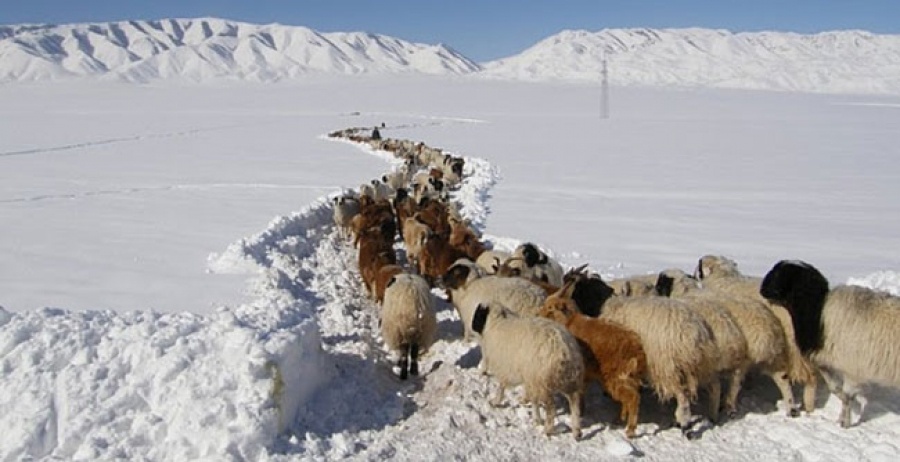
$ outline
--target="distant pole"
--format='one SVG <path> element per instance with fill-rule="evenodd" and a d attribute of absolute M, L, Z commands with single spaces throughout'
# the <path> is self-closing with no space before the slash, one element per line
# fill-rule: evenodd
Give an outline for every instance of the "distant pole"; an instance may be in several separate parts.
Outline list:
<path fill-rule="evenodd" d="M 604 58 L 602 61 L 602 67 L 601 74 L 602 78 L 601 85 L 601 119 L 609 119 L 609 94 L 608 75 L 607 60 Z"/>

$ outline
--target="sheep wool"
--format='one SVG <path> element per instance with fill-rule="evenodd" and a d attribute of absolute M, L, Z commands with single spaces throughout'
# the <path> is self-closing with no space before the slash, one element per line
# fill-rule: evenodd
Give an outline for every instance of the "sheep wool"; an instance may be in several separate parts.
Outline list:
<path fill-rule="evenodd" d="M 433 344 L 437 329 L 434 297 L 427 282 L 422 277 L 412 274 L 402 273 L 394 276 L 385 289 L 381 325 L 382 336 L 387 346 L 392 350 L 400 354 L 399 364 L 401 371 L 401 379 L 405 379 L 407 372 L 413 375 L 418 375 L 418 354 L 425 351 Z"/>
<path fill-rule="evenodd" d="M 571 428 L 576 439 L 580 438 L 580 409 L 583 390 L 584 372 L 583 358 L 576 340 L 563 326 L 544 318 L 520 316 L 496 303 L 482 304 L 476 308 L 472 323 L 472 329 L 481 334 L 481 350 L 487 368 L 500 384 L 497 396 L 492 401 L 492 405 L 501 405 L 506 387 L 523 384 L 526 396 L 532 403 L 535 417 L 538 423 L 543 420 L 545 433 L 549 435 L 553 428 L 556 411 L 554 399 L 554 393 L 563 394 L 568 401 L 571 414 Z M 544 419 L 540 416 L 542 408 L 544 412 Z"/>

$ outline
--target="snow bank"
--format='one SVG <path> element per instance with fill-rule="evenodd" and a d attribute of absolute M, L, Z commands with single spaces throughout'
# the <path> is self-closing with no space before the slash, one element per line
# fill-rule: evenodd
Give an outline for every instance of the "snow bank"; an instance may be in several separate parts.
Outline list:
<path fill-rule="evenodd" d="M 876 290 L 888 292 L 896 296 L 900 296 L 900 273 L 892 271 L 881 271 L 859 278 L 849 278 L 846 284 L 867 287 Z"/>
<path fill-rule="evenodd" d="M 210 264 L 214 270 L 234 272 L 257 268 L 252 284 L 255 300 L 232 310 L 224 308 L 210 316 L 182 313 L 88 311 L 79 313 L 54 308 L 11 314 L 0 308 L 0 368 L 4 377 L 4 392 L 0 399 L 0 427 L 9 430 L 0 435 L 0 461 L 48 457 L 75 460 L 145 457 L 154 460 L 256 460 L 275 443 L 277 436 L 289 427 L 310 395 L 331 377 L 331 366 L 323 351 L 313 302 L 300 283 L 303 267 L 295 264 L 312 251 L 316 239 L 329 230 L 330 205 L 324 198 L 296 214 L 275 219 L 264 232 L 234 244 Z"/>

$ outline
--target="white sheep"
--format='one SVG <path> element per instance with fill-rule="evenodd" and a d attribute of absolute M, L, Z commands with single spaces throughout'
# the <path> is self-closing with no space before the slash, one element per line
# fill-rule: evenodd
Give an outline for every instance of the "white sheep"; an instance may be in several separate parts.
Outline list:
<path fill-rule="evenodd" d="M 520 277 L 529 278 L 533 278 L 542 280 L 554 286 L 559 287 L 563 286 L 563 278 L 565 271 L 560 263 L 555 260 L 542 251 L 534 243 L 525 243 L 520 245 L 512 252 L 511 257 L 504 262 L 504 265 L 514 269 L 520 269 Z"/>
<path fill-rule="evenodd" d="M 346 239 L 350 237 L 351 231 L 351 225 L 352 219 L 360 212 L 360 205 L 358 200 L 352 196 L 339 196 L 334 198 L 333 214 L 333 218 L 335 225 L 338 229 L 340 237 Z"/>
<path fill-rule="evenodd" d="M 486 275 L 482 269 L 469 259 L 460 259 L 453 264 L 442 278 L 442 283 L 449 293 L 451 301 L 458 313 L 464 328 L 464 338 L 467 342 L 472 339 L 471 326 L 472 315 L 479 304 L 496 302 L 519 314 L 530 316 L 536 316 L 547 296 L 545 291 L 538 286 L 522 278 L 507 278 L 490 275 Z"/>
<path fill-rule="evenodd" d="M 407 373 L 418 376 L 418 357 L 433 344 L 437 329 L 435 309 L 436 302 L 428 284 L 423 277 L 406 273 L 401 273 L 394 276 L 387 284 L 382 305 L 381 324 L 382 337 L 389 348 L 400 355 L 398 362 L 401 379 L 407 379 Z"/>
<path fill-rule="evenodd" d="M 794 407 L 794 399 L 789 378 L 791 363 L 790 348 L 780 321 L 765 304 L 755 298 L 731 294 L 715 290 L 701 288 L 699 281 L 679 271 L 675 272 L 668 270 L 660 274 L 657 287 L 661 295 L 684 299 L 689 303 L 693 300 L 712 300 L 728 311 L 743 335 L 748 362 L 746 371 L 755 370 L 771 377 L 780 391 L 789 416 L 799 415 Z M 736 370 L 725 399 L 725 409 L 727 414 L 734 414 L 736 410 L 737 400 L 744 374 Z"/>
<path fill-rule="evenodd" d="M 615 295 L 630 296 L 637 296 L 656 295 L 655 287 L 658 276 L 657 274 L 644 274 L 618 278 L 609 280 L 607 283 L 614 291 Z"/>
<path fill-rule="evenodd" d="M 805 262 L 781 260 L 766 274 L 760 287 L 760 292 L 763 297 L 786 308 L 791 316 L 797 343 L 802 353 L 818 367 L 830 389 L 842 401 L 839 423 L 845 428 L 851 426 L 851 409 L 861 384 L 874 383 L 900 388 L 900 298 L 859 286 L 840 285 L 830 290 L 828 281 L 817 269 Z"/>
<path fill-rule="evenodd" d="M 381 179 L 372 179 L 371 182 L 373 188 L 375 201 L 386 200 L 390 200 L 394 193 L 394 189 L 380 180 Z"/>
<path fill-rule="evenodd" d="M 511 257 L 512 253 L 498 250 L 488 250 L 479 255 L 475 263 L 488 274 L 495 274 L 501 265 Z"/>
<path fill-rule="evenodd" d="M 690 404 L 696 397 L 699 384 L 710 384 L 717 371 L 717 365 L 714 359 L 717 353 L 713 335 L 705 320 L 680 301 L 656 296 L 638 297 L 610 296 L 601 307 L 601 318 L 620 323 L 640 335 L 648 363 L 648 378 L 660 402 L 676 399 L 675 419 L 685 436 L 692 439 L 700 436 L 690 429 L 696 422 L 692 419 Z"/>
<path fill-rule="evenodd" d="M 506 388 L 520 384 L 524 385 L 524 395 L 532 404 L 534 417 L 538 424 L 543 420 L 545 434 L 549 436 L 555 425 L 556 408 L 554 396 L 557 392 L 567 399 L 571 415 L 571 429 L 576 440 L 581 437 L 580 410 L 583 393 L 584 369 L 583 358 L 576 340 L 562 325 L 544 318 L 518 315 L 496 303 L 478 305 L 474 311 L 471 329 L 481 335 L 481 352 L 488 371 L 499 381 L 499 391 L 490 404 L 497 406 L 502 404 Z M 541 408 L 545 412 L 542 420 Z"/>
<path fill-rule="evenodd" d="M 749 297 L 761 301 L 775 316 L 779 321 L 783 330 L 790 356 L 789 378 L 792 383 L 800 384 L 804 387 L 803 394 L 803 408 L 808 413 L 813 413 L 815 406 L 815 398 L 817 386 L 817 378 L 814 367 L 807 358 L 803 356 L 795 340 L 794 326 L 791 321 L 791 316 L 785 308 L 777 304 L 770 303 L 760 295 L 761 278 L 752 276 L 743 275 L 738 269 L 737 263 L 723 256 L 707 255 L 700 258 L 694 276 L 701 280 L 703 287 L 739 297 Z M 796 415 L 798 411 L 789 410 L 790 415 Z M 789 402 L 794 403 L 792 398 Z"/>

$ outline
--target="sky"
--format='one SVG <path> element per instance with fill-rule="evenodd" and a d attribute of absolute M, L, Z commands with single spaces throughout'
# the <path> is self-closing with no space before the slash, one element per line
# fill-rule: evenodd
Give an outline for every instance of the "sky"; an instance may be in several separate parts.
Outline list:
<path fill-rule="evenodd" d="M 877 33 L 900 33 L 900 2 L 892 0 L 868 0 L 864 2 L 837 0 L 760 0 L 749 2 L 709 0 L 690 0 L 686 1 L 652 0 L 636 2 L 632 0 L 596 1 L 589 0 L 524 2 L 507 0 L 491 1 L 466 0 L 450 2 L 427 0 L 372 1 L 360 0 L 341 1 L 233 0 L 160 0 L 149 2 L 126 2 L 115 0 L 91 0 L 76 2 L 65 0 L 4 0 L 0 6 L 0 24 L 39 23 L 105 22 L 118 20 L 213 17 L 257 23 L 276 23 L 309 27 L 321 32 L 363 31 L 388 35 L 414 42 L 447 44 L 479 63 L 518 54 L 542 39 L 566 29 L 581 29 L 596 31 L 606 28 L 650 27 L 655 28 L 703 27 L 728 29 L 733 32 L 770 30 L 809 33 L 840 29 L 862 29 Z"/>
<path fill-rule="evenodd" d="M 864 407 L 853 409 L 855 428 L 838 426 L 839 401 L 820 386 L 813 414 L 788 418 L 771 379 L 756 374 L 739 394 L 738 415 L 689 442 L 671 423 L 674 408 L 643 392 L 637 439 L 628 442 L 616 422 L 618 408 L 595 387 L 587 392 L 582 441 L 572 439 L 568 409 L 559 415 L 558 434 L 548 439 L 533 423 L 520 388 L 509 391 L 505 408 L 488 404 L 498 384 L 479 370 L 480 347 L 462 340 L 460 319 L 445 301 L 437 303 L 439 339 L 422 359 L 420 377 L 400 382 L 378 328 L 381 311 L 361 286 L 356 249 L 334 231 L 330 198 L 397 168 L 388 152 L 322 135 L 337 130 L 386 123 L 381 136 L 425 143 L 466 159 L 463 185 L 451 193 L 461 212 L 494 248 L 509 250 L 524 241 L 534 242 L 567 267 L 586 263 L 606 279 L 675 267 L 691 271 L 703 253 L 734 257 L 743 273 L 761 276 L 780 258 L 800 258 L 817 266 L 834 286 L 853 278 L 900 294 L 900 143 L 898 98 L 716 90 L 677 91 L 654 88 L 614 88 L 609 120 L 598 117 L 597 86 L 426 78 L 374 77 L 303 84 L 125 85 L 113 82 L 31 82 L 0 85 L 0 188 L 0 350 L 0 460 L 208 460 L 221 461 L 398 460 L 685 461 L 774 460 L 895 462 L 900 451 L 900 389 L 867 387 Z M 693 411 L 705 414 L 703 397 Z"/>

